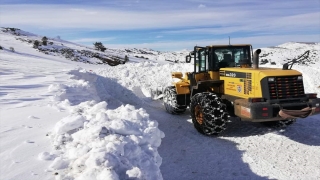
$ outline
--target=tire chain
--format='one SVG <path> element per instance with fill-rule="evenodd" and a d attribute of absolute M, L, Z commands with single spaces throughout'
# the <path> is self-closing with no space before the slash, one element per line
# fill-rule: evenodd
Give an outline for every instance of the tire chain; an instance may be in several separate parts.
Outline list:
<path fill-rule="evenodd" d="M 287 120 L 278 121 L 278 125 L 277 126 L 281 128 L 285 128 L 294 123 L 295 121 L 296 123 L 296 119 L 285 119 Z"/>
<path fill-rule="evenodd" d="M 177 94 L 174 86 L 169 86 L 171 87 L 167 87 L 164 91 L 164 99 L 163 97 L 165 107 L 168 112 L 172 114 L 180 114 L 184 112 L 185 112 L 186 109 L 187 108 L 182 106 L 182 107 L 178 105 L 176 97 Z M 166 99 L 168 98 L 169 100 Z"/>
<path fill-rule="evenodd" d="M 221 104 L 221 99 L 214 94 L 205 92 L 206 93 L 201 93 L 197 94 L 192 98 L 201 100 L 198 102 L 197 103 L 204 106 L 202 106 L 203 112 L 205 116 L 206 121 L 204 121 L 205 126 L 202 126 L 203 133 L 207 135 L 216 135 L 222 132 L 226 129 L 226 125 L 228 121 L 229 117 L 229 116 L 226 110 L 226 106 L 222 103 Z M 204 96 L 204 98 L 199 99 L 201 98 L 199 97 Z"/>

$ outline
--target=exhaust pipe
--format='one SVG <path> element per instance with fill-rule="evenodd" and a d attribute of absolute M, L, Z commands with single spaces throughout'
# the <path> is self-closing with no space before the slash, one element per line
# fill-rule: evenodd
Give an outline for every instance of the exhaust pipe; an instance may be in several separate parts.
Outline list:
<path fill-rule="evenodd" d="M 254 53 L 253 56 L 253 69 L 258 69 L 259 67 L 259 54 L 261 53 L 261 49 L 257 49 Z"/>

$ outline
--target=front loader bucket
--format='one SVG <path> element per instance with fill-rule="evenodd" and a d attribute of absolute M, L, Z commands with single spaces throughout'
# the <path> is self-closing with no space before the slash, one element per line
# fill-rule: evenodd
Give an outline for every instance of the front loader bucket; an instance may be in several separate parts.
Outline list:
<path fill-rule="evenodd" d="M 155 89 L 151 89 L 150 91 L 151 99 L 154 100 L 158 100 L 163 98 L 163 88 L 162 87 L 158 87 Z"/>

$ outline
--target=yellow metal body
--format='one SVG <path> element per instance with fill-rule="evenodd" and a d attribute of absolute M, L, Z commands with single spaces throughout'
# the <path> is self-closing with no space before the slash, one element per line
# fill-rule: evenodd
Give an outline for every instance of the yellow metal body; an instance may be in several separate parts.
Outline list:
<path fill-rule="evenodd" d="M 320 100 L 309 99 L 306 103 L 307 96 L 304 92 L 303 83 L 300 72 L 290 69 L 286 65 L 282 68 L 271 68 L 259 67 L 259 55 L 262 51 L 258 49 L 253 54 L 251 45 L 245 44 L 243 45 L 221 45 L 201 47 L 196 46 L 192 52 L 186 58 L 186 62 L 189 63 L 194 59 L 194 71 L 185 73 L 184 75 L 180 72 L 173 72 L 171 77 L 180 79 L 178 82 L 173 83 L 176 88 L 176 100 L 177 104 L 184 107 L 190 105 L 193 96 L 198 93 L 209 92 L 216 94 L 220 97 L 227 107 L 227 110 L 230 115 L 239 117 L 243 120 L 255 122 L 276 121 L 287 119 L 287 117 L 302 117 L 309 114 L 303 114 L 303 116 L 298 116 L 295 114 L 302 114 L 305 110 L 305 106 L 309 108 L 312 106 L 314 110 L 318 108 Z M 194 108 L 197 124 L 203 124 L 203 118 L 200 112 L 200 105 Z M 285 114 L 284 109 L 288 108 L 286 112 L 290 112 L 292 114 Z M 253 63 L 251 68 L 251 61 Z"/>
<path fill-rule="evenodd" d="M 190 80 L 188 78 L 188 74 L 190 73 L 185 73 L 184 77 L 181 72 L 172 72 L 172 78 L 177 78 L 181 80 L 175 83 L 174 84 L 176 88 L 177 94 L 190 94 Z"/>
<path fill-rule="evenodd" d="M 283 70 L 279 68 L 261 68 L 255 69 L 251 68 L 232 67 L 228 68 L 221 68 L 219 72 L 217 71 L 210 71 L 207 73 L 199 73 L 195 74 L 195 80 L 197 84 L 199 81 L 216 80 L 223 80 L 222 88 L 223 90 L 222 94 L 229 95 L 241 98 L 246 99 L 254 97 L 262 97 L 262 88 L 260 82 L 262 78 L 273 76 L 285 76 L 302 75 L 301 73 L 295 70 Z M 188 77 L 188 72 L 183 76 L 181 72 L 173 72 L 172 75 L 173 78 L 178 78 L 181 80 L 173 84 L 176 88 L 177 94 L 190 94 L 190 81 Z"/>
<path fill-rule="evenodd" d="M 252 97 L 262 97 L 262 88 L 260 82 L 262 78 L 273 76 L 283 76 L 302 75 L 301 73 L 295 70 L 284 70 L 277 68 L 261 68 L 257 69 L 249 68 L 220 68 L 220 80 L 224 80 L 224 93 L 222 94 L 230 95 L 246 99 Z"/>

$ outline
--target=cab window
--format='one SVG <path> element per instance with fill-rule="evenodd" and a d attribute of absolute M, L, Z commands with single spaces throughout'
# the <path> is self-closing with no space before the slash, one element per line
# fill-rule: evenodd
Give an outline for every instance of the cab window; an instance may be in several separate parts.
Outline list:
<path fill-rule="evenodd" d="M 239 66 L 239 61 L 244 59 L 248 59 L 251 60 L 250 57 L 250 51 L 249 47 L 231 47 L 229 48 L 223 48 L 215 49 L 214 53 L 218 60 L 219 66 L 219 68 L 226 67 L 235 67 Z"/>

